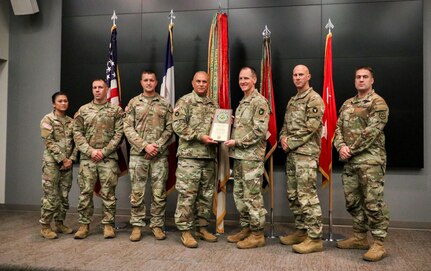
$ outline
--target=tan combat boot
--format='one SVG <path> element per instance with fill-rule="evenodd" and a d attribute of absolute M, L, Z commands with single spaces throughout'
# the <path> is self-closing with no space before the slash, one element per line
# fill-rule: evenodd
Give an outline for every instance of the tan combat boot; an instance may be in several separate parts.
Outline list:
<path fill-rule="evenodd" d="M 307 231 L 304 229 L 296 229 L 293 233 L 288 235 L 279 237 L 281 243 L 285 245 L 291 245 L 298 244 L 304 241 L 307 237 Z"/>
<path fill-rule="evenodd" d="M 152 227 L 152 232 L 156 240 L 162 240 L 166 239 L 166 235 L 164 231 L 159 227 L 154 227 L 153 229 Z"/>
<path fill-rule="evenodd" d="M 132 232 L 129 238 L 132 242 L 140 241 L 141 237 L 141 228 L 143 227 L 138 226 L 134 226 L 132 230 Z"/>
<path fill-rule="evenodd" d="M 367 233 L 357 232 L 355 232 L 352 237 L 349 238 L 344 240 L 339 241 L 336 243 L 336 247 L 343 249 L 369 249 L 369 245 L 367 237 Z"/>
<path fill-rule="evenodd" d="M 114 228 L 109 224 L 105 224 L 104 227 L 104 232 L 103 230 L 104 236 L 105 239 L 110 239 L 115 237 L 116 236 Z"/>
<path fill-rule="evenodd" d="M 250 236 L 251 232 L 250 228 L 248 227 L 243 227 L 240 232 L 236 233 L 237 234 L 230 235 L 227 237 L 227 241 L 231 243 L 236 243 L 243 240 L 249 236 Z"/>
<path fill-rule="evenodd" d="M 307 237 L 304 241 L 299 244 L 296 244 L 292 246 L 292 250 L 295 252 L 302 254 L 306 254 L 310 253 L 323 251 L 323 240 L 319 239 L 313 239 L 309 237 Z"/>
<path fill-rule="evenodd" d="M 198 243 L 197 242 L 193 236 L 190 231 L 182 231 L 181 234 L 181 241 L 185 247 L 192 248 L 196 248 L 198 247 Z"/>
<path fill-rule="evenodd" d="M 70 234 L 73 233 L 73 229 L 70 228 L 64 225 L 62 221 L 57 221 L 59 222 L 55 222 L 55 232 L 60 233 Z"/>
<path fill-rule="evenodd" d="M 57 234 L 53 231 L 52 230 L 50 224 L 42 224 L 42 228 L 40 232 L 43 237 L 47 239 L 55 239 L 57 238 Z"/>
<path fill-rule="evenodd" d="M 384 247 L 383 241 L 378 240 L 374 240 L 374 242 L 369 250 L 363 255 L 363 259 L 367 261 L 374 261 L 372 262 L 378 261 L 385 257 L 387 255 L 386 251 Z"/>
<path fill-rule="evenodd" d="M 264 231 L 253 231 L 247 238 L 241 241 L 237 242 L 237 248 L 244 249 L 254 248 L 261 247 L 265 246 L 265 238 L 263 232 Z"/>
<path fill-rule="evenodd" d="M 85 239 L 89 234 L 89 224 L 81 224 L 77 232 L 75 233 L 74 238 L 75 239 Z"/>
<path fill-rule="evenodd" d="M 196 232 L 196 236 L 203 240 L 210 242 L 217 242 L 217 237 L 211 233 L 205 228 L 207 227 L 200 227 Z"/>

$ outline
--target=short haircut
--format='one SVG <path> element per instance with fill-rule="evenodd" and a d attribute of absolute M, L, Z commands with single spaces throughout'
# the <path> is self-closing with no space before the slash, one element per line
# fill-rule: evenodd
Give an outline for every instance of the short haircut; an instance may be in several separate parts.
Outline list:
<path fill-rule="evenodd" d="M 253 67 L 249 66 L 246 66 L 242 67 L 240 71 L 247 69 L 250 69 L 252 74 L 256 79 L 257 77 L 257 73 L 255 69 Z"/>
<path fill-rule="evenodd" d="M 57 97 L 62 95 L 67 97 L 67 94 L 65 92 L 61 91 L 59 91 L 55 92 L 52 96 L 52 103 L 54 104 Z"/>
<path fill-rule="evenodd" d="M 105 86 L 108 87 L 108 83 L 105 79 L 97 78 L 93 80 L 92 79 L 92 84 L 97 81 L 101 81 L 104 82 Z"/>
<path fill-rule="evenodd" d="M 374 78 L 374 71 L 371 67 L 367 66 L 361 66 L 357 68 L 356 67 L 355 73 L 355 75 L 357 71 L 360 70 L 368 70 L 371 74 L 372 78 Z"/>
<path fill-rule="evenodd" d="M 152 70 L 146 69 L 148 70 L 142 70 L 141 74 L 141 78 L 143 74 L 154 74 L 157 79 L 157 75 L 156 72 L 155 72 Z"/>

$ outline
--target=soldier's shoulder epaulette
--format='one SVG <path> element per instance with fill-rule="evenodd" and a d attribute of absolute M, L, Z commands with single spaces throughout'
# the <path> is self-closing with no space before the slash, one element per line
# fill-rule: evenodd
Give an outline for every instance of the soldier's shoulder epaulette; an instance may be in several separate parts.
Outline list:
<path fill-rule="evenodd" d="M 50 114 L 45 115 L 42 119 L 40 123 L 41 123 L 41 125 L 44 123 L 52 123 L 54 115 L 52 113 L 48 113 Z"/>
<path fill-rule="evenodd" d="M 375 107 L 376 111 L 383 111 L 388 110 L 388 107 L 384 99 L 380 96 L 376 94 L 375 93 L 375 98 L 373 99 L 373 103 Z"/>
<path fill-rule="evenodd" d="M 82 111 L 84 111 L 91 106 L 91 103 L 87 103 L 87 104 L 82 105 L 77 111 L 74 115 L 74 119 L 81 115 L 82 113 Z"/>
<path fill-rule="evenodd" d="M 324 103 L 323 102 L 323 101 L 321 97 L 318 93 L 313 90 L 310 94 L 309 99 L 309 106 L 316 106 Z"/>

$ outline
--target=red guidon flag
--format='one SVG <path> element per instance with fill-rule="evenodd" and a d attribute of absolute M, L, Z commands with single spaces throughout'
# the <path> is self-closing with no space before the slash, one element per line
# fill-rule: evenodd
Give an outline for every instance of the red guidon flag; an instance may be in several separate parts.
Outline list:
<path fill-rule="evenodd" d="M 270 107 L 270 117 L 268 125 L 268 131 L 267 140 L 270 146 L 270 149 L 267 154 L 265 160 L 273 153 L 277 146 L 277 133 L 276 114 L 275 107 L 273 86 L 272 73 L 272 66 L 271 45 L 271 41 L 269 37 L 263 39 L 261 69 L 261 84 L 260 91 L 263 96 L 268 100 Z"/>
<path fill-rule="evenodd" d="M 323 126 L 321 140 L 321 152 L 319 162 L 319 170 L 322 174 L 322 186 L 325 187 L 328 182 L 332 181 L 332 146 L 337 120 L 337 116 L 333 82 L 332 71 L 332 33 L 329 33 L 326 38 L 324 73 L 324 79 L 322 99 L 323 99 L 325 105 L 325 109 L 322 120 Z"/>

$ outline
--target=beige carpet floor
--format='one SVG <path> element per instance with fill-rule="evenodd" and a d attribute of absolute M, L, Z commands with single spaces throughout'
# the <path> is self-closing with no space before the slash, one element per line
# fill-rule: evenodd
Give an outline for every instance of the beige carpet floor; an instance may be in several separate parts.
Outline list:
<path fill-rule="evenodd" d="M 370 263 L 362 260 L 363 250 L 340 250 L 331 242 L 325 242 L 325 251 L 301 256 L 292 252 L 291 247 L 281 245 L 277 239 L 266 239 L 266 247 L 241 251 L 226 241 L 226 235 L 238 229 L 236 222 L 227 223 L 226 234 L 220 235 L 217 244 L 200 241 L 198 249 L 187 249 L 180 243 L 179 232 L 174 229 L 172 221 L 167 221 L 168 239 L 159 242 L 153 238 L 150 231 L 146 227 L 142 241 L 133 243 L 128 240 L 131 229 L 127 223 L 129 216 L 117 216 L 117 224 L 120 228 L 115 239 L 104 240 L 99 224 L 101 215 L 95 215 L 90 230 L 91 234 L 86 240 L 75 240 L 72 235 L 62 235 L 56 240 L 46 240 L 39 235 L 38 212 L 32 211 L 20 211 L 0 210 L 0 270 L 164 270 L 311 270 L 413 270 L 431 270 L 431 230 L 391 229 L 385 244 L 389 255 L 380 262 Z M 346 236 L 350 233 L 351 227 L 333 227 L 333 233 Z M 275 224 L 275 233 L 283 233 L 291 231 L 291 225 Z M 66 223 L 76 230 L 78 226 L 76 214 L 69 214 Z"/>

